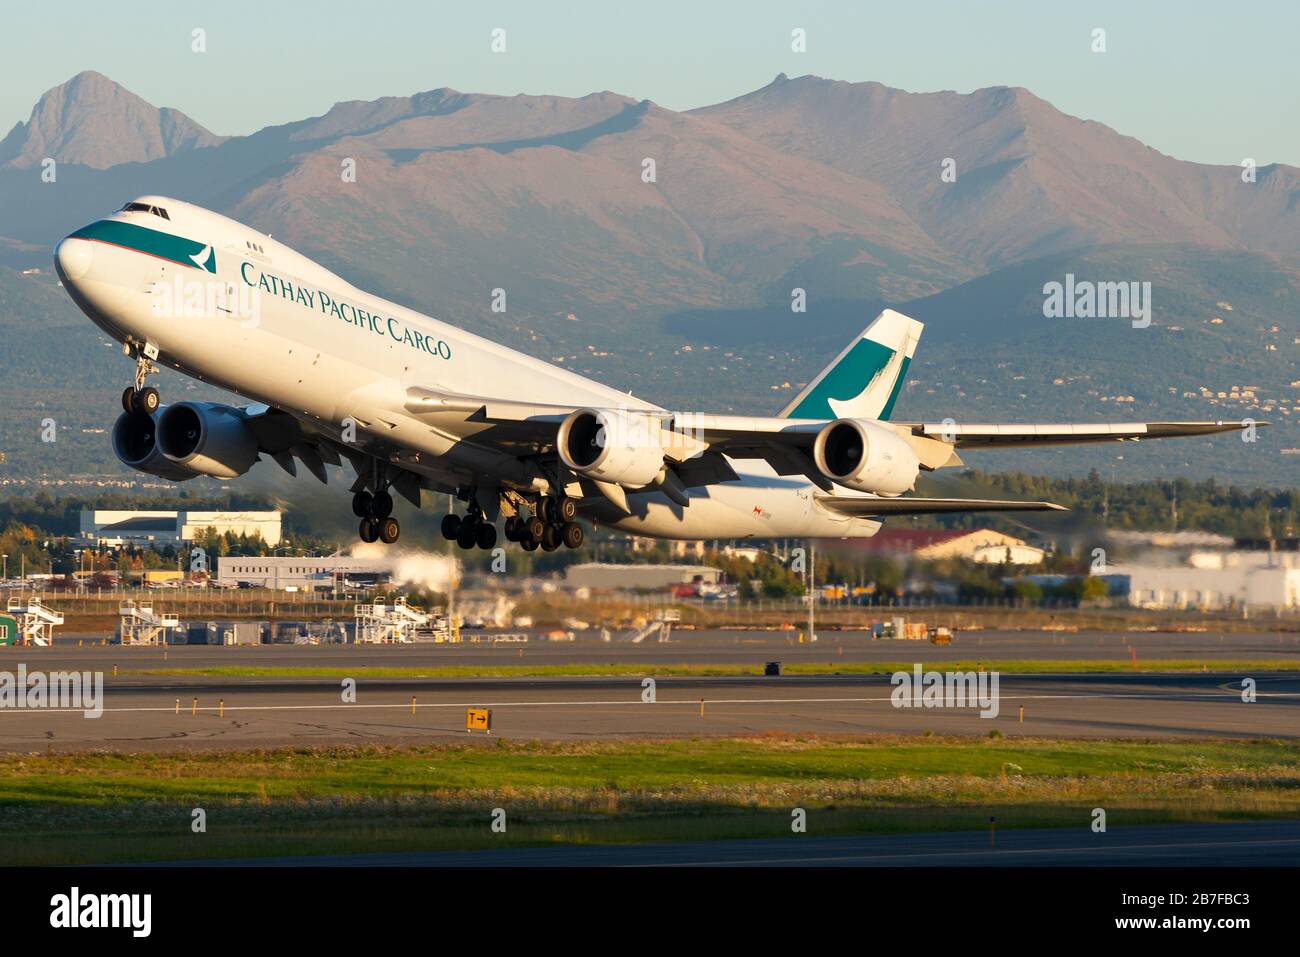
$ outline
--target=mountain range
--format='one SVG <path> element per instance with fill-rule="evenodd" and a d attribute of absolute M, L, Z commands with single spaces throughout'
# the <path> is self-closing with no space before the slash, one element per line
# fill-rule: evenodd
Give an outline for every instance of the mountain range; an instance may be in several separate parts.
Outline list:
<path fill-rule="evenodd" d="M 81 365 L 72 392 L 47 366 L 0 385 L 5 430 L 20 427 L 35 400 L 84 418 L 93 393 L 105 422 L 128 371 L 62 297 L 31 292 L 51 279 L 17 270 L 48 267 L 56 239 L 139 194 L 159 193 L 197 202 L 271 233 L 351 280 L 407 305 L 674 407 L 771 413 L 885 304 L 915 315 L 929 325 L 897 416 L 1018 419 L 1267 418 L 1279 424 L 1252 448 L 1220 440 L 1152 446 L 1122 459 L 1126 476 L 1176 473 L 1286 483 L 1292 402 L 1300 409 L 1294 362 L 1300 339 L 1300 170 L 1279 164 L 1251 170 L 1178 161 L 1096 122 L 1070 117 L 1023 88 L 994 87 L 967 93 L 912 93 L 880 85 L 786 76 L 734 100 L 682 113 L 606 91 L 579 98 L 481 95 L 440 88 L 410 96 L 338 103 L 325 114 L 239 136 L 217 136 L 175 109 L 156 108 L 99 74 L 85 72 L 42 96 L 30 117 L 0 142 L 0 302 L 38 315 L 0 314 L 5 344 L 19 361 Z M 1100 282 L 1151 282 L 1152 323 L 1142 330 L 1125 319 L 1047 319 L 1042 285 L 1068 276 Z M 114 468 L 88 448 L 21 450 L 27 439 L 4 435 L 0 447 L 12 449 L 0 475 Z M 976 464 L 1059 471 L 1116 465 L 1110 447 L 983 458 Z M 58 352 L 19 332 L 31 318 L 61 332 Z M 497 287 L 508 293 L 505 314 L 490 310 Z M 791 312 L 795 290 L 804 290 L 806 313 Z M 55 182 L 42 181 L 47 158 L 55 160 Z"/>

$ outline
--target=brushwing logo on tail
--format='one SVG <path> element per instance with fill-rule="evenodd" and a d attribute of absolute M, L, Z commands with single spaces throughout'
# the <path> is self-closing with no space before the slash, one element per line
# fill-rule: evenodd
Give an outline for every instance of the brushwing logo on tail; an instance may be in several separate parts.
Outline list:
<path fill-rule="evenodd" d="M 888 419 L 898 398 L 924 324 L 891 310 L 885 310 L 780 414 L 784 417 L 819 419 L 846 417 Z"/>
<path fill-rule="evenodd" d="M 833 418 L 852 414 L 852 409 L 864 397 L 874 389 L 887 372 L 897 367 L 897 352 L 879 343 L 864 338 L 858 340 L 848 354 L 844 356 L 797 406 L 790 415 L 795 418 Z M 893 403 L 891 396 L 879 418 L 887 418 Z"/>

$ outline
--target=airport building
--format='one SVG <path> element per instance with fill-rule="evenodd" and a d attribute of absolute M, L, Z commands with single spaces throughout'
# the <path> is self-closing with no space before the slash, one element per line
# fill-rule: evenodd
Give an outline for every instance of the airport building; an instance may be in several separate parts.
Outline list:
<path fill-rule="evenodd" d="M 1300 565 L 1295 554 L 1261 551 L 1217 553 L 1194 553 L 1182 565 L 1132 564 L 1108 566 L 1106 577 L 1112 585 L 1112 593 L 1124 596 L 1130 605 L 1143 608 L 1216 610 L 1257 608 L 1266 609 L 1284 609 L 1300 607 Z"/>
<path fill-rule="evenodd" d="M 391 560 L 384 558 L 359 558 L 347 556 L 309 557 L 274 556 L 225 556 L 217 559 L 217 583 L 225 585 L 264 588 L 309 590 L 351 584 L 369 585 L 389 580 L 393 566 Z"/>
<path fill-rule="evenodd" d="M 1165 531 L 1151 531 L 1116 529 L 1109 529 L 1106 534 L 1108 539 L 1133 551 L 1145 548 L 1150 549 L 1181 550 L 1189 551 L 1196 550 L 1231 549 L 1235 543 L 1233 538 L 1206 531 L 1195 530 Z"/>
<path fill-rule="evenodd" d="M 679 559 L 684 558 L 703 558 L 706 549 L 704 541 L 672 540 L 662 540 L 633 535 L 627 535 L 628 549 L 634 554 L 649 552 L 661 546 L 666 546 L 670 557 Z"/>
<path fill-rule="evenodd" d="M 853 541 L 853 545 L 863 551 L 904 559 L 927 561 L 958 559 L 991 564 L 1036 565 L 1045 559 L 1045 550 L 1033 546 L 1021 539 L 990 529 L 961 530 L 897 529 L 886 528 L 870 538 Z"/>
<path fill-rule="evenodd" d="M 596 563 L 570 565 L 566 570 L 566 585 L 575 588 L 583 587 L 594 589 L 661 589 L 676 585 L 687 584 L 699 581 L 708 584 L 715 584 L 720 581 L 722 573 L 719 569 L 700 565 L 633 564 L 629 565 Z"/>
<path fill-rule="evenodd" d="M 282 536 L 282 512 L 276 511 L 82 510 L 80 514 L 79 539 L 83 544 L 116 547 L 126 546 L 158 548 L 192 541 L 210 527 L 218 533 L 260 537 L 270 547 L 280 544 Z"/>

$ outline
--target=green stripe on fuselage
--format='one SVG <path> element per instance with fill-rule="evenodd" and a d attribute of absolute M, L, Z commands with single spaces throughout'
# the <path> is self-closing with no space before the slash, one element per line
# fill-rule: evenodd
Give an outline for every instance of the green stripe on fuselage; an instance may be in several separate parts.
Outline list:
<path fill-rule="evenodd" d="M 790 413 L 790 418 L 835 418 L 836 414 L 829 404 L 829 400 L 848 401 L 861 395 L 881 371 L 885 369 L 895 354 L 895 350 L 868 338 L 861 338 L 802 401 Z M 897 396 L 902 379 L 901 373 L 881 418 L 887 418 Z M 905 372 L 907 361 L 904 357 L 903 372 Z"/>
<path fill-rule="evenodd" d="M 209 246 L 192 240 L 129 223 L 112 220 L 104 220 L 93 223 L 74 232 L 71 237 L 105 242 L 151 255 L 185 266 L 202 269 L 212 273 L 216 273 L 216 259 L 215 250 L 211 250 L 204 261 L 200 255 Z M 202 263 L 196 261 L 194 256 L 199 256 Z"/>

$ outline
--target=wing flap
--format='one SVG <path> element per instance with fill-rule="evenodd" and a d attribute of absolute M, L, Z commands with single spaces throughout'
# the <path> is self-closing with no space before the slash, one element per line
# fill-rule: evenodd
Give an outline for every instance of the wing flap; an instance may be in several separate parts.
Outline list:
<path fill-rule="evenodd" d="M 674 465 L 673 470 L 685 488 L 700 487 L 731 481 L 736 481 L 739 477 L 725 457 L 717 451 L 708 451 L 699 456 Z"/>

